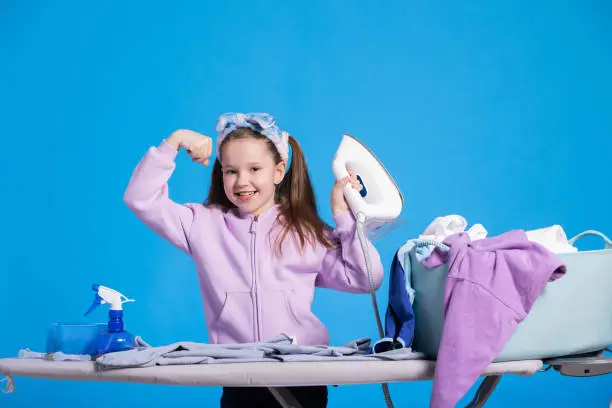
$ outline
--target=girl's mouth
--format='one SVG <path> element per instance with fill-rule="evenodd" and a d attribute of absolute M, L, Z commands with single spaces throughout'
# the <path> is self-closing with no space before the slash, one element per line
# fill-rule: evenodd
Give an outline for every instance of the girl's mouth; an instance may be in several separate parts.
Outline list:
<path fill-rule="evenodd" d="M 256 196 L 257 192 L 255 191 L 251 191 L 249 192 L 245 192 L 235 193 L 235 196 L 241 201 L 247 201 L 251 200 Z"/>

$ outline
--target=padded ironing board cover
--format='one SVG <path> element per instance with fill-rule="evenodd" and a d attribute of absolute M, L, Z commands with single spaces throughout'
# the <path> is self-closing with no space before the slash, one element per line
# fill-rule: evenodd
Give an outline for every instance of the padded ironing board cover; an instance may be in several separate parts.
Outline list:
<path fill-rule="evenodd" d="M 20 376 L 62 380 L 73 380 L 146 383 L 154 384 L 207 386 L 259 386 L 280 387 L 300 385 L 335 385 L 417 381 L 432 380 L 436 362 L 427 360 L 389 361 L 336 361 L 314 362 L 266 362 L 184 365 L 169 365 L 138 368 L 125 368 L 99 371 L 94 362 L 52 361 L 33 359 L 8 358 L 0 360 L 0 375 L 15 377 Z M 507 374 L 532 375 L 542 368 L 543 364 L 541 360 L 526 360 L 490 364 L 482 375 L 486 376 Z"/>

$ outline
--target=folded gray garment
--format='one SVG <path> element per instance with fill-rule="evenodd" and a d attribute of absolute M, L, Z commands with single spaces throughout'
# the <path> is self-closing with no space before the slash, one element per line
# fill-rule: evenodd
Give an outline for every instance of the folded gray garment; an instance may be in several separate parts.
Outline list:
<path fill-rule="evenodd" d="M 91 355 L 85 354 L 68 354 L 61 351 L 51 352 L 41 352 L 33 351 L 28 348 L 20 349 L 18 354 L 18 358 L 23 359 L 41 359 L 51 361 L 89 361 L 93 359 Z M 136 336 L 135 341 L 136 347 L 152 347 L 143 340 L 140 336 Z"/>
<path fill-rule="evenodd" d="M 54 361 L 88 361 L 92 359 L 89 355 L 79 354 L 67 354 L 59 351 L 57 352 L 47 353 L 32 351 L 28 348 L 19 350 L 18 357 L 22 359 L 40 359 Z"/>
<path fill-rule="evenodd" d="M 410 347 L 386 352 L 374 354 L 359 354 L 335 356 L 320 355 L 294 354 L 282 355 L 274 356 L 276 359 L 287 362 L 298 362 L 321 361 L 361 361 L 384 360 L 396 361 L 405 360 L 412 360 L 425 359 L 425 355 L 423 353 L 411 351 Z"/>
<path fill-rule="evenodd" d="M 370 360 L 374 359 L 401 360 L 424 358 L 423 354 L 413 352 L 409 349 L 403 349 L 377 354 L 369 354 L 370 339 L 357 339 L 343 346 L 329 346 L 325 345 L 307 346 L 294 344 L 290 336 L 283 334 L 276 337 L 260 343 L 214 344 L 190 342 L 179 342 L 159 347 L 142 346 L 131 350 L 110 353 L 100 356 L 96 359 L 96 366 L 101 369 L 148 367 L 158 365 L 202 364 L 217 364 L 245 362 L 329 361 L 340 360 Z"/>

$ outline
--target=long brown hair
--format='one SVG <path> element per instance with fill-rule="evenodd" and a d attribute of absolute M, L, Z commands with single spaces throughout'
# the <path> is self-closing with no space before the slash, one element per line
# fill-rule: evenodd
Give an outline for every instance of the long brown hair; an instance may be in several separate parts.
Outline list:
<path fill-rule="evenodd" d="M 316 240 L 329 249 L 337 246 L 325 232 L 331 229 L 319 216 L 316 201 L 303 151 L 298 143 L 293 137 L 289 135 L 289 143 L 291 147 L 292 154 L 290 166 L 281 183 L 277 186 L 275 200 L 279 207 L 279 213 L 278 217 L 282 230 L 277 239 L 278 250 L 282 252 L 282 244 L 289 233 L 298 238 L 300 246 L 303 250 L 307 242 L 314 246 Z M 224 192 L 222 168 L 219 156 L 215 161 L 212 172 L 209 193 L 204 205 L 216 205 L 227 211 L 236 207 L 228 198 Z M 270 139 L 249 128 L 238 128 L 229 134 L 222 143 L 219 150 L 221 153 L 226 143 L 232 140 L 250 138 L 264 141 L 273 156 L 275 164 L 279 164 L 282 159 L 278 151 Z"/>

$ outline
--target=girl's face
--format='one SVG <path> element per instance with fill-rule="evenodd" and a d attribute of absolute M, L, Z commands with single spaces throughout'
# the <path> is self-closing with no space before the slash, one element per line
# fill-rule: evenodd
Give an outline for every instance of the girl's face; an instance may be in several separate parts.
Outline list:
<path fill-rule="evenodd" d="M 223 148 L 222 157 L 222 166 L 224 190 L 229 200 L 240 209 L 252 215 L 258 215 L 272 207 L 275 203 L 275 186 L 281 182 L 284 175 L 286 163 L 282 161 L 277 165 L 265 141 L 253 139 L 237 139 L 229 141 Z"/>

